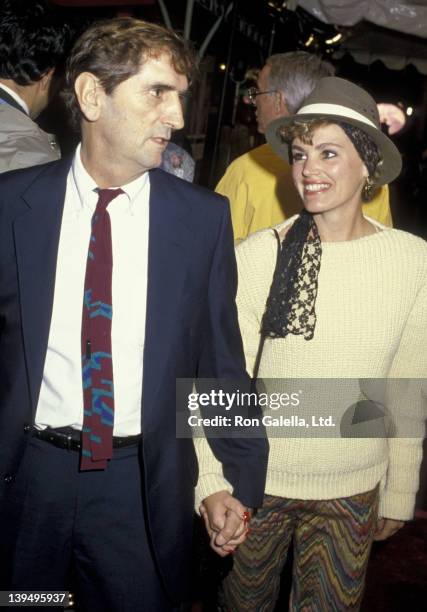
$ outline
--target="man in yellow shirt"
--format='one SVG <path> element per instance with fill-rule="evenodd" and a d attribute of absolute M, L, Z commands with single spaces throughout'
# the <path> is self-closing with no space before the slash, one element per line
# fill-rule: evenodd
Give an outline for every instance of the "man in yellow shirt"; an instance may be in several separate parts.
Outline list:
<path fill-rule="evenodd" d="M 239 242 L 258 230 L 278 224 L 301 210 L 302 203 L 292 181 L 290 165 L 277 155 L 268 144 L 264 144 L 233 160 L 216 188 L 216 192 L 229 197 L 235 242 Z M 333 75 L 334 69 L 331 64 L 312 54 L 302 51 L 271 55 L 257 77 L 257 88 L 251 88 L 248 92 L 249 98 L 255 106 L 259 132 L 264 134 L 267 125 L 278 117 L 294 114 L 312 90 L 320 78 Z M 378 192 L 373 200 L 363 206 L 364 213 L 387 225 L 392 225 L 389 202 L 388 187 L 384 186 Z"/>

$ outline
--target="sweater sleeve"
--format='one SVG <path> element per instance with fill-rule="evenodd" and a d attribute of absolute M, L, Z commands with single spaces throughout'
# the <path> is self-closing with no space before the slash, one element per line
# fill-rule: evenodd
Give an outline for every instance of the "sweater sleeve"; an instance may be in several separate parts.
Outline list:
<path fill-rule="evenodd" d="M 210 446 L 205 437 L 194 438 L 194 444 L 198 462 L 199 470 L 199 478 L 195 490 L 195 510 L 199 513 L 199 508 L 201 503 L 205 498 L 214 493 L 225 490 L 232 493 L 233 488 L 223 475 L 222 464 L 215 456 Z"/>
<path fill-rule="evenodd" d="M 408 520 L 412 518 L 415 504 L 415 498 L 419 481 L 419 471 L 422 458 L 422 446 L 427 408 L 426 387 L 427 371 L 427 270 L 406 323 L 398 349 L 395 355 L 389 375 L 390 380 L 388 392 L 389 399 L 388 404 L 394 422 L 395 436 L 389 439 L 389 462 L 385 486 L 380 502 L 379 514 L 383 517 L 399 520 Z"/>
<path fill-rule="evenodd" d="M 200 380 L 209 379 L 208 389 L 217 381 L 222 385 L 221 380 L 229 381 L 233 390 L 250 388 L 250 380 L 245 371 L 243 348 L 239 331 L 235 299 L 237 278 L 229 215 L 228 209 L 224 218 L 211 268 L 209 287 L 209 318 L 198 364 L 198 376 Z M 204 437 L 197 440 L 195 445 L 199 466 L 199 478 L 196 493 L 198 503 L 212 493 L 222 490 L 230 490 L 232 485 L 233 495 L 249 507 L 257 507 L 262 504 L 268 455 L 268 444 L 264 429 L 259 427 L 258 435 L 253 436 L 245 435 L 245 429 L 240 429 L 243 435 L 233 436 L 231 429 L 228 435 L 210 436 L 208 442 Z M 258 409 L 242 406 L 250 411 L 249 416 L 258 417 Z"/>
<path fill-rule="evenodd" d="M 236 300 L 238 309 L 239 325 L 241 331 L 246 362 L 246 369 L 251 377 L 260 340 L 260 324 L 273 272 L 277 250 L 276 240 L 271 232 L 267 230 L 252 236 L 236 248 L 236 255 L 238 271 L 238 288 Z M 195 447 L 199 465 L 199 478 L 195 494 L 195 507 L 198 512 L 201 501 L 211 494 L 221 490 L 233 491 L 233 486 L 224 478 L 221 464 L 216 458 L 205 438 L 194 438 Z"/>

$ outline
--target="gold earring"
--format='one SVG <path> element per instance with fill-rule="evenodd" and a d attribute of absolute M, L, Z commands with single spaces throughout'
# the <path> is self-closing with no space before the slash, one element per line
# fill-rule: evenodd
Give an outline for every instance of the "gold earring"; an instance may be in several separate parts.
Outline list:
<path fill-rule="evenodd" d="M 372 177 L 370 176 L 369 175 L 366 179 L 365 183 L 362 190 L 362 197 L 364 201 L 368 201 L 372 198 L 374 190 L 374 181 Z"/>

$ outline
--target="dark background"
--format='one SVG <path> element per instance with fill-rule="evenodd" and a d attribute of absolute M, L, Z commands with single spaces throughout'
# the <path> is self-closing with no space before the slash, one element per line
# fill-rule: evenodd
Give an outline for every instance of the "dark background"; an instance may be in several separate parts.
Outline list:
<path fill-rule="evenodd" d="M 254 111 L 241 101 L 246 87 L 245 74 L 249 68 L 261 67 L 269 54 L 301 49 L 321 54 L 335 65 L 337 75 L 357 82 L 368 89 L 378 102 L 400 103 L 404 110 L 410 105 L 415 110 L 405 126 L 393 139 L 403 155 L 404 165 L 402 174 L 390 189 L 394 225 L 427 238 L 427 78 L 408 61 L 402 70 L 390 70 L 379 59 L 368 65 L 358 64 L 346 50 L 348 40 L 359 39 L 377 47 L 385 40 L 386 52 L 398 54 L 401 47 L 407 55 L 408 48 L 416 55 L 425 51 L 427 58 L 427 45 L 424 39 L 362 22 L 351 28 L 341 28 L 323 23 L 300 8 L 293 12 L 285 8 L 286 2 L 261 0 L 234 0 L 232 9 L 222 21 L 206 50 L 200 65 L 200 76 L 192 87 L 185 129 L 176 135 L 176 141 L 190 151 L 197 162 L 195 181 L 213 189 L 232 159 L 264 141 L 257 133 Z M 134 0 L 133 4 L 125 0 L 52 0 L 73 25 L 77 34 L 95 20 L 112 17 L 118 14 L 128 14 L 161 24 L 165 24 L 158 0 Z M 189 37 L 196 49 L 200 48 L 213 24 L 230 3 L 226 0 L 195 0 Z M 39 120 L 43 127 L 57 134 L 64 153 L 72 151 L 78 139 L 69 129 L 57 97 Z M 183 32 L 188 0 L 164 0 L 173 29 Z M 331 46 L 325 43 L 339 32 L 343 35 L 341 41 Z M 312 44 L 306 46 L 312 35 Z"/>

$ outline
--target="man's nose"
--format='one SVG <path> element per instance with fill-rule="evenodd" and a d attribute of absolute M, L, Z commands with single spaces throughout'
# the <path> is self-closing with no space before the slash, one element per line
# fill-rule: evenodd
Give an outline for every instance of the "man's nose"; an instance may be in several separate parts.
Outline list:
<path fill-rule="evenodd" d="M 170 99 L 168 107 L 165 114 L 165 121 L 172 129 L 177 130 L 181 129 L 184 125 L 183 106 L 182 100 L 177 92 L 172 92 L 173 94 Z"/>

